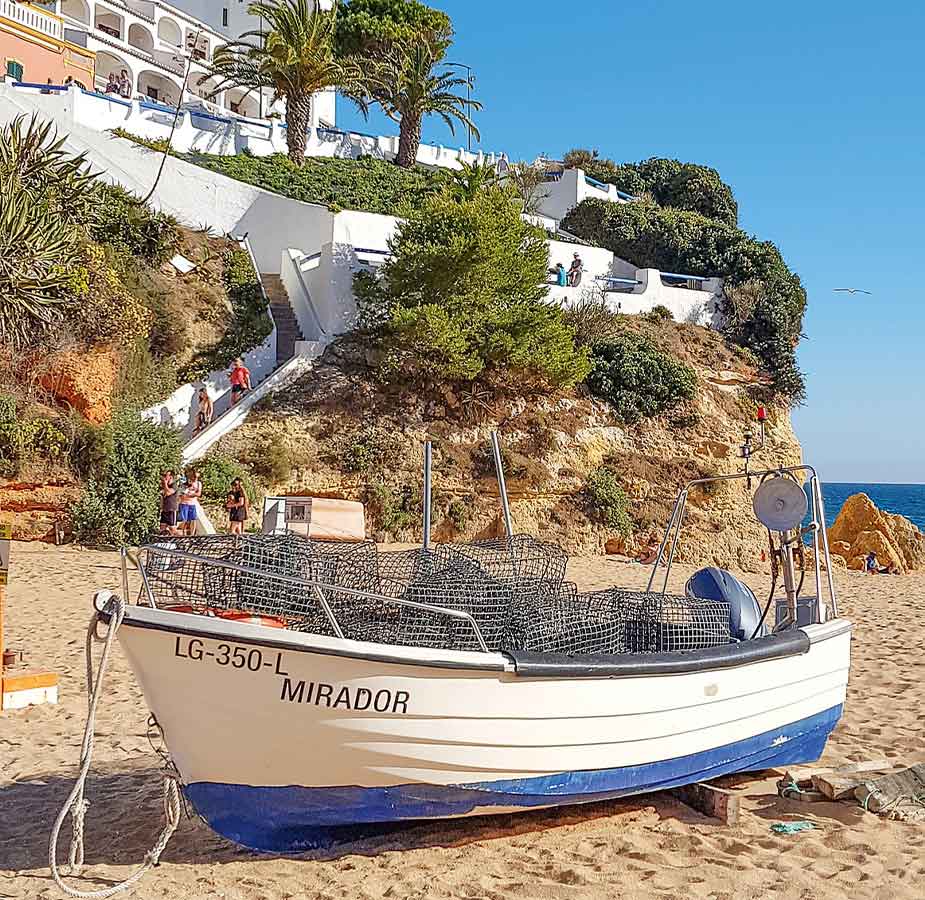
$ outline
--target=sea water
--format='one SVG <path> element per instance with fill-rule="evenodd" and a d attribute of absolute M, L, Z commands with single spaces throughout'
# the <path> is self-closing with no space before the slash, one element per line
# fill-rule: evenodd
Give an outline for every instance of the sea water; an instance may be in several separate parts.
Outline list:
<path fill-rule="evenodd" d="M 827 526 L 832 526 L 845 500 L 853 494 L 866 493 L 880 510 L 894 514 L 899 514 L 911 520 L 916 526 L 925 532 L 925 485 L 921 484 L 822 483 Z"/>

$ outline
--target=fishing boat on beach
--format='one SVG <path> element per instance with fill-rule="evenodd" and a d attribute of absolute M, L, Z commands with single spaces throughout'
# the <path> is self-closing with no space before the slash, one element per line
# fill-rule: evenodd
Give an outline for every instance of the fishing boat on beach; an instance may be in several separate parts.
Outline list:
<path fill-rule="evenodd" d="M 218 833 L 251 849 L 286 853 L 329 844 L 357 826 L 516 811 L 624 797 L 735 773 L 816 761 L 841 714 L 848 680 L 851 624 L 839 616 L 830 569 L 819 480 L 809 466 L 723 476 L 753 486 L 755 512 L 769 528 L 775 582 L 780 575 L 784 592 L 762 604 L 728 573 L 705 569 L 680 597 L 666 591 L 691 483 L 678 498 L 645 592 L 614 588 L 583 593 L 565 579 L 567 556 L 559 548 L 522 534 L 462 545 L 432 545 L 386 553 L 370 541 L 325 543 L 286 533 L 157 540 L 140 549 L 136 565 L 143 585 L 135 603 L 127 603 L 127 571 L 122 598 L 104 591 L 95 598 L 99 625 L 115 629 L 169 752 L 175 778 L 193 808 Z M 816 551 L 806 572 L 804 543 Z M 500 464 L 499 485 L 510 522 Z"/>

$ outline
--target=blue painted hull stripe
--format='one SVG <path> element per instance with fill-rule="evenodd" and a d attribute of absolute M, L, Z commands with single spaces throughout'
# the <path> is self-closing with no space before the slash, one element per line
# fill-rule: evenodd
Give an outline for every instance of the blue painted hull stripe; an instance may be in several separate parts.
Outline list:
<path fill-rule="evenodd" d="M 196 781 L 185 788 L 187 797 L 216 832 L 249 848 L 275 852 L 289 852 L 324 846 L 356 837 L 356 826 L 459 816 L 490 807 L 526 808 L 566 805 L 646 793 L 734 773 L 812 762 L 821 756 L 827 739 L 842 714 L 841 705 L 789 725 L 721 747 L 663 761 L 612 769 L 564 772 L 556 775 L 450 785 L 412 783 L 383 787 L 340 786 L 328 787 L 281 786 L 266 787 Z"/>

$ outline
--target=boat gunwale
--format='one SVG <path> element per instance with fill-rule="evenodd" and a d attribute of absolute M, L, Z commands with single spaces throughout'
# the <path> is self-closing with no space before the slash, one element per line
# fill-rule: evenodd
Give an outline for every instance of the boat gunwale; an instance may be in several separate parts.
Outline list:
<path fill-rule="evenodd" d="M 503 651 L 489 652 L 446 650 L 409 646 L 377 644 L 299 632 L 287 632 L 283 638 L 279 630 L 249 623 L 228 621 L 200 615 L 139 606 L 127 606 L 122 627 L 138 628 L 337 657 L 410 666 L 461 670 L 507 672 L 520 679 L 550 679 L 625 678 L 680 675 L 739 668 L 763 662 L 805 655 L 815 645 L 851 632 L 853 623 L 841 618 L 763 638 L 762 652 L 743 655 L 738 648 L 753 642 L 740 642 L 698 652 L 602 655 L 582 661 L 582 657 L 564 657 L 554 654 L 534 654 L 533 666 L 521 654 Z M 99 614 L 102 621 L 109 623 L 109 613 L 105 610 Z M 586 662 L 595 663 L 587 669 Z"/>

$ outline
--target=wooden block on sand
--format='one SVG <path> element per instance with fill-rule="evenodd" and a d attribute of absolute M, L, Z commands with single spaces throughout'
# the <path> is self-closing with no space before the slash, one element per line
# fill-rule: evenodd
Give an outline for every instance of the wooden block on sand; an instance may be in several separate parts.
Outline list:
<path fill-rule="evenodd" d="M 736 825 L 739 819 L 740 805 L 739 798 L 731 792 L 706 783 L 699 783 L 673 789 L 668 792 L 684 803 L 707 816 L 718 819 L 726 825 Z"/>
<path fill-rule="evenodd" d="M 898 818 L 921 818 L 921 812 L 925 806 L 925 764 L 921 764 L 866 781 L 855 789 L 855 797 L 867 810 L 876 813 L 888 812 Z"/>

